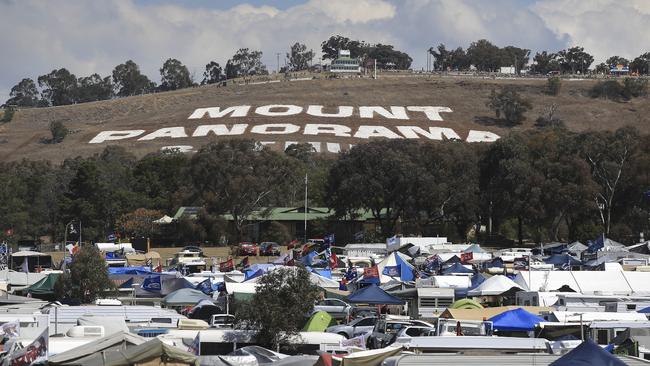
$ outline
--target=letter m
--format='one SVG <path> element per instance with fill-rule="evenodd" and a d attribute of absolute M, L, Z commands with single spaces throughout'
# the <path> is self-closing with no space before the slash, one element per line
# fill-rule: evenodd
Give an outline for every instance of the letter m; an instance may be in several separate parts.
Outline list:
<path fill-rule="evenodd" d="M 230 114 L 230 117 L 246 117 L 251 106 L 232 106 L 234 107 L 229 107 L 223 110 L 219 107 L 199 108 L 194 111 L 189 117 L 188 119 L 199 119 L 203 118 L 207 113 L 210 118 L 220 118 L 226 116 Z"/>

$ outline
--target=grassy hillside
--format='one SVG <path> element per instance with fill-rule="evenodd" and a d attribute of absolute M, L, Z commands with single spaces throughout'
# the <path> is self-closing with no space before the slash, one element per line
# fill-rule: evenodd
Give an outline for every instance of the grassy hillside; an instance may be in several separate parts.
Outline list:
<path fill-rule="evenodd" d="M 490 131 L 502 136 L 512 131 L 534 128 L 535 119 L 551 104 L 557 104 L 559 114 L 569 129 L 576 131 L 592 130 L 611 130 L 627 125 L 635 126 L 644 133 L 650 133 L 650 105 L 647 97 L 621 102 L 589 98 L 586 94 L 596 81 L 586 80 L 564 80 L 560 94 L 553 97 L 544 93 L 546 80 L 509 79 L 500 80 L 445 77 L 403 76 L 386 76 L 377 80 L 361 79 L 311 80 L 250 85 L 235 85 L 224 87 L 210 86 L 78 105 L 37 109 L 21 109 L 16 112 L 11 122 L 0 124 L 0 161 L 27 159 L 60 161 L 68 157 L 91 155 L 102 150 L 109 143 L 91 144 L 87 143 L 100 132 L 110 130 L 145 130 L 147 134 L 163 127 L 185 126 L 189 137 L 197 125 L 214 124 L 246 124 L 250 126 L 268 123 L 287 123 L 303 126 L 307 123 L 331 123 L 349 126 L 353 131 L 360 125 L 380 125 L 391 129 L 399 125 L 449 127 L 464 139 L 469 130 Z M 283 117 L 266 117 L 252 113 L 255 107 L 269 104 L 318 105 L 328 107 L 349 106 L 442 106 L 451 108 L 454 112 L 442 114 L 444 121 L 428 121 L 422 113 L 412 114 L 410 121 L 396 121 L 383 118 L 361 119 L 356 109 L 353 118 L 319 118 L 305 114 Z M 485 104 L 490 91 L 509 85 L 515 87 L 522 95 L 531 100 L 534 109 L 527 113 L 527 119 L 522 125 L 510 127 L 497 120 Z M 192 145 L 195 149 L 217 137 L 160 138 L 150 141 L 139 141 L 135 138 L 111 142 L 125 147 L 138 156 L 172 145 Z M 337 142 L 347 145 L 364 141 L 351 137 L 336 137 L 331 135 L 307 136 L 302 134 L 282 135 L 262 135 L 250 133 L 250 127 L 244 136 L 263 141 L 279 141 L 272 147 L 282 149 L 286 141 Z M 249 104 L 253 107 L 247 117 L 212 119 L 208 118 L 187 120 L 195 109 L 205 107 L 226 107 Z M 71 132 L 60 145 L 47 143 L 50 137 L 49 124 L 54 121 L 61 121 Z"/>

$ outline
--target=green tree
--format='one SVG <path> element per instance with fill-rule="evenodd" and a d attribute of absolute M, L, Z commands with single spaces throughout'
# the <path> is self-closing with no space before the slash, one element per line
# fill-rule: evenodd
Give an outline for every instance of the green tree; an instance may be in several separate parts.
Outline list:
<path fill-rule="evenodd" d="M 148 79 L 149 78 L 141 73 L 138 65 L 130 59 L 123 64 L 117 65 L 112 72 L 112 76 L 114 87 L 118 96 L 123 97 L 150 93 L 155 90 L 156 84 Z"/>
<path fill-rule="evenodd" d="M 265 230 L 262 238 L 266 241 L 270 241 L 278 243 L 282 245 L 289 242 L 291 239 L 289 231 L 286 226 L 281 223 L 277 221 L 270 221 L 268 225 Z"/>
<path fill-rule="evenodd" d="M 23 78 L 19 83 L 12 87 L 10 94 L 10 98 L 4 104 L 9 105 L 20 107 L 35 107 L 39 105 L 39 93 L 35 83 L 32 79 L 28 78 Z"/>
<path fill-rule="evenodd" d="M 290 339 L 299 336 L 300 327 L 304 322 L 305 315 L 311 312 L 320 292 L 318 287 L 311 283 L 309 273 L 302 266 L 275 270 L 262 277 L 258 283 L 255 294 L 249 302 L 237 303 L 236 322 L 236 328 L 243 329 L 255 330 L 258 343 L 262 345 L 279 351 L 282 344 L 287 344 Z"/>
<path fill-rule="evenodd" d="M 175 90 L 189 87 L 193 85 L 193 82 L 187 67 L 180 62 L 179 60 L 170 58 L 171 59 L 167 59 L 160 70 L 161 78 L 161 82 L 160 89 L 164 91 Z"/>
<path fill-rule="evenodd" d="M 113 95 L 113 87 L 110 76 L 103 78 L 95 73 L 87 77 L 78 78 L 78 83 L 76 100 L 80 103 L 104 100 L 110 99 Z"/>
<path fill-rule="evenodd" d="M 579 71 L 581 74 L 585 74 L 594 60 L 593 56 L 584 51 L 583 47 L 576 46 L 562 51 L 558 52 L 558 60 L 563 72 L 569 72 L 573 74 Z"/>
<path fill-rule="evenodd" d="M 115 284 L 109 279 L 106 263 L 98 249 L 93 245 L 84 245 L 73 258 L 72 262 L 69 267 L 69 272 L 66 271 L 57 281 L 55 289 L 58 298 L 78 300 L 84 304 L 90 304 L 99 298 L 103 298 L 112 294 L 115 289 Z"/>
<path fill-rule="evenodd" d="M 281 200 L 281 197 L 287 194 L 287 182 L 294 180 L 295 165 L 287 157 L 265 148 L 261 148 L 253 140 L 227 140 L 206 145 L 193 156 L 190 165 L 190 172 L 196 193 L 200 194 L 202 201 L 209 213 L 219 215 L 228 214 L 232 216 L 238 240 L 242 241 L 246 222 L 254 211 L 259 211 Z"/>
<path fill-rule="evenodd" d="M 62 142 L 65 138 L 68 135 L 69 131 L 64 125 L 61 121 L 52 121 L 49 126 L 52 138 L 51 137 L 51 142 L 56 144 Z"/>
<path fill-rule="evenodd" d="M 467 50 L 467 55 L 473 65 L 480 71 L 486 71 L 491 72 L 497 70 L 501 65 L 501 60 L 500 49 L 484 38 L 475 42 L 471 43 Z"/>
<path fill-rule="evenodd" d="M 529 61 L 530 55 L 530 49 L 524 49 L 513 46 L 506 46 L 500 50 L 500 66 L 514 66 L 517 74 L 519 74 L 521 70 L 525 68 Z"/>
<path fill-rule="evenodd" d="M 376 44 L 377 45 L 364 47 L 364 54 L 365 58 L 376 59 L 379 69 L 391 69 L 406 70 L 410 68 L 412 62 L 412 58 L 408 54 L 394 49 L 394 46 L 390 45 Z"/>
<path fill-rule="evenodd" d="M 44 100 L 54 106 L 67 105 L 72 104 L 76 102 L 76 98 L 77 80 L 74 74 L 71 74 L 65 67 L 60 69 L 56 69 L 48 74 L 39 76 L 38 81 L 39 86 L 43 88 L 41 93 Z"/>
<path fill-rule="evenodd" d="M 606 80 L 597 82 L 589 91 L 589 93 L 592 98 L 600 98 L 618 101 L 622 98 L 623 94 L 623 86 L 616 80 Z"/>
<path fill-rule="evenodd" d="M 312 49 L 308 51 L 306 46 L 303 44 L 297 42 L 291 46 L 290 51 L 286 55 L 290 69 L 294 71 L 299 71 L 308 69 L 310 64 L 314 57 L 314 53 Z"/>
<path fill-rule="evenodd" d="M 554 53 L 550 53 L 546 51 L 537 52 L 533 59 L 533 65 L 531 66 L 531 70 L 536 73 L 544 75 L 552 71 L 560 71 L 560 64 L 558 60 L 558 54 Z"/>
<path fill-rule="evenodd" d="M 217 83 L 223 80 L 225 76 L 222 68 L 218 62 L 212 61 L 205 66 L 205 70 L 203 75 L 204 77 L 200 85 L 212 84 Z"/>
<path fill-rule="evenodd" d="M 359 58 L 363 56 L 363 43 L 358 41 L 352 40 L 348 38 L 339 35 L 335 35 L 330 37 L 329 39 L 321 43 L 321 48 L 323 55 L 323 59 L 328 59 L 333 60 L 337 58 L 339 50 L 349 50 L 352 58 Z"/>
<path fill-rule="evenodd" d="M 268 73 L 266 66 L 262 64 L 261 60 L 263 52 L 259 51 L 252 51 L 247 48 L 241 48 L 236 52 L 228 62 L 226 66 L 226 70 L 227 78 L 230 79 L 240 77 L 245 77 L 253 75 L 263 75 Z"/>
<path fill-rule="evenodd" d="M 489 101 L 485 104 L 490 108 L 495 111 L 497 118 L 502 118 L 511 125 L 519 124 L 525 120 L 525 113 L 532 108 L 531 102 L 520 96 L 514 88 L 507 87 L 497 93 L 495 90 L 492 90 Z"/>
<path fill-rule="evenodd" d="M 647 52 L 635 58 L 630 64 L 630 70 L 639 74 L 649 74 L 650 60 L 650 52 Z"/>
<path fill-rule="evenodd" d="M 559 117 L 557 112 L 558 108 L 558 104 L 552 104 L 546 108 L 545 107 L 544 113 L 538 117 L 535 125 L 538 127 L 547 128 L 563 128 L 565 127 L 564 123 L 560 117 Z"/>
<path fill-rule="evenodd" d="M 644 96 L 648 94 L 648 80 L 640 78 L 628 78 L 630 77 L 624 79 L 623 84 L 622 97 L 628 100 L 630 99 Z"/>
<path fill-rule="evenodd" d="M 131 212 L 123 214 L 120 216 L 116 223 L 117 228 L 120 232 L 124 233 L 130 237 L 145 238 L 149 238 L 158 231 L 158 224 L 154 223 L 154 221 L 160 219 L 163 215 L 162 211 L 139 208 Z"/>
<path fill-rule="evenodd" d="M 619 56 L 610 56 L 605 62 L 607 65 L 612 66 L 622 65 L 625 66 L 629 66 L 629 60 L 623 57 Z"/>

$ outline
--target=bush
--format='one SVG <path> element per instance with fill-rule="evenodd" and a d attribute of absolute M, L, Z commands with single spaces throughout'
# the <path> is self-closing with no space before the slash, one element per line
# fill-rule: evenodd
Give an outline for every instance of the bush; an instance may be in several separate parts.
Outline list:
<path fill-rule="evenodd" d="M 560 91 L 561 87 L 561 79 L 556 76 L 552 76 L 554 77 L 549 77 L 547 81 L 547 93 L 550 95 L 558 95 Z"/>
<path fill-rule="evenodd" d="M 497 118 L 504 118 L 509 123 L 513 125 L 515 124 L 519 124 L 525 120 L 524 113 L 533 107 L 530 102 L 522 97 L 512 88 L 505 88 L 497 94 L 493 89 L 491 94 L 490 99 L 486 105 L 490 108 L 495 111 Z"/>
<path fill-rule="evenodd" d="M 590 96 L 593 98 L 600 98 L 614 100 L 620 100 L 623 91 L 623 87 L 618 81 L 614 80 L 605 80 L 597 83 L 590 91 Z"/>
<path fill-rule="evenodd" d="M 561 118 L 557 115 L 557 111 L 558 107 L 556 104 L 552 104 L 552 105 L 546 108 L 543 114 L 538 117 L 536 121 L 536 126 L 543 128 L 563 128 L 565 127 L 564 123 Z"/>
<path fill-rule="evenodd" d="M 10 106 L 6 106 L 4 109 L 4 111 L 2 119 L 0 121 L 3 122 L 9 122 L 12 120 L 15 113 L 15 107 Z"/>
<path fill-rule="evenodd" d="M 54 121 L 50 123 L 50 130 L 52 137 L 51 142 L 54 143 L 58 143 L 62 142 L 69 132 L 69 130 L 64 126 L 62 122 L 58 121 Z"/>
<path fill-rule="evenodd" d="M 648 89 L 648 80 L 639 78 L 625 78 L 623 84 L 623 88 L 622 95 L 625 99 L 629 99 L 643 96 L 647 95 Z"/>

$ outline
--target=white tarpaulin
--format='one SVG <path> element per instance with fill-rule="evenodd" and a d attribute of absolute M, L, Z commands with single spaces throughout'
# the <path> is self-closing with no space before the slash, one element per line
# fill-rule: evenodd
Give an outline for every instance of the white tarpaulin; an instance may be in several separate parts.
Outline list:
<path fill-rule="evenodd" d="M 440 288 L 467 288 L 471 287 L 471 276 L 432 276 L 434 280 L 434 286 Z"/>
<path fill-rule="evenodd" d="M 505 276 L 501 275 L 496 275 L 489 278 L 482 283 L 476 288 L 468 292 L 468 296 L 489 296 L 500 295 L 514 288 L 522 290 L 522 287 Z"/>

